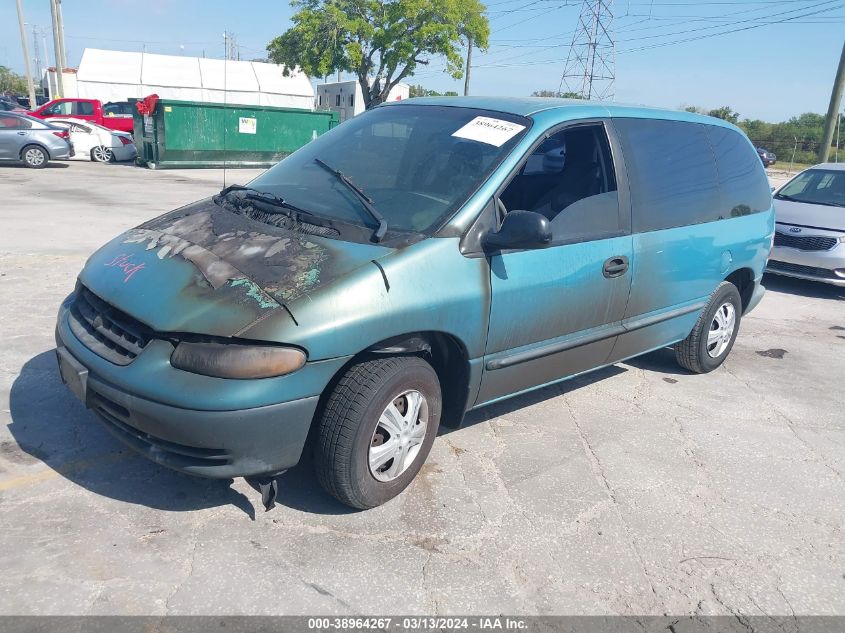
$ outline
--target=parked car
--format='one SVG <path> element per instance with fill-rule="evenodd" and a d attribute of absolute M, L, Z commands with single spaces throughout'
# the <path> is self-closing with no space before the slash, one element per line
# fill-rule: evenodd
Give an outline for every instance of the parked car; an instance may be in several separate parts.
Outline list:
<path fill-rule="evenodd" d="M 98 100 L 88 99 L 58 99 L 49 102 L 32 112 L 32 116 L 44 119 L 71 117 L 96 123 L 110 129 L 129 133 L 133 132 L 133 120 L 130 108 L 129 114 L 121 111 L 123 106 L 119 104 L 104 104 Z"/>
<path fill-rule="evenodd" d="M 760 159 L 764 166 L 768 167 L 776 163 L 776 155 L 761 147 L 757 147 L 756 150 Z"/>
<path fill-rule="evenodd" d="M 27 110 L 31 110 L 32 108 L 29 97 L 22 95 L 16 95 L 14 99 L 21 107 Z M 36 107 L 37 107 L 46 103 L 49 102 L 49 98 L 45 96 L 36 95 Z"/>
<path fill-rule="evenodd" d="M 21 113 L 26 112 L 26 109 L 16 102 L 6 98 L 0 98 L 0 112 L 19 112 Z"/>
<path fill-rule="evenodd" d="M 83 160 L 88 159 L 98 162 L 127 161 L 135 160 L 138 151 L 129 133 L 118 132 L 90 122 L 72 118 L 50 118 L 51 124 L 65 127 L 69 129 L 71 141 L 75 149 L 76 157 Z"/>
<path fill-rule="evenodd" d="M 60 372 L 71 391 L 96 413 L 114 435 L 155 462 L 188 473 L 211 477 L 248 476 L 261 487 L 266 507 L 272 506 L 274 476 L 298 463 L 311 430 L 318 480 L 339 501 L 357 508 L 375 507 L 401 492 L 419 472 L 441 425 L 459 425 L 466 411 L 657 349 L 673 345 L 680 365 L 696 373 L 718 368 L 730 353 L 742 319 L 764 295 L 761 280 L 774 229 L 771 191 L 754 147 L 737 127 L 723 121 L 690 113 L 544 99 L 434 98 L 387 103 L 349 120 L 301 148 L 246 186 L 229 186 L 215 196 L 167 213 L 119 236 L 91 256 L 58 314 L 57 349 Z"/>
<path fill-rule="evenodd" d="M 845 164 L 835 163 L 824 163 L 805 170 L 777 190 L 774 195 L 776 218 L 776 228 L 773 247 L 767 266 L 767 271 L 776 274 L 823 282 L 839 286 L 845 286 Z"/>
<path fill-rule="evenodd" d="M 20 161 L 26 166 L 32 168 L 44 168 L 50 160 L 64 160 L 73 156 L 73 147 L 70 140 L 68 130 L 20 113 L 12 112 L 0 112 L 0 160 Z"/>

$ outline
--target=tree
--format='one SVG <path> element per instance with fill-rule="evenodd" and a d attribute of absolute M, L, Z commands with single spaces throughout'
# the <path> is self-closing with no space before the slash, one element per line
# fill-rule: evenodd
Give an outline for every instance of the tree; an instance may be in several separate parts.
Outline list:
<path fill-rule="evenodd" d="M 443 93 L 424 88 L 422 85 L 411 85 L 409 88 L 409 97 L 424 97 L 447 96 L 458 96 L 458 93 L 454 91 L 447 91 Z"/>
<path fill-rule="evenodd" d="M 5 66 L 0 66 L 0 94 L 10 93 L 15 94 L 21 94 L 26 93 L 28 89 L 26 79 L 22 76 L 15 73 L 9 68 Z"/>
<path fill-rule="evenodd" d="M 723 106 L 719 108 L 710 110 L 706 114 L 712 117 L 715 117 L 729 122 L 735 124 L 739 121 L 739 113 L 733 111 L 731 107 L 727 106 Z"/>
<path fill-rule="evenodd" d="M 563 92 L 548 90 L 538 90 L 540 91 L 535 91 L 530 95 L 533 97 L 555 98 L 584 99 L 581 94 L 573 92 Z"/>
<path fill-rule="evenodd" d="M 489 24 L 481 0 L 292 0 L 291 5 L 297 10 L 292 19 L 294 26 L 266 46 L 272 62 L 286 65 L 285 74 L 297 66 L 311 76 L 324 76 L 340 71 L 355 73 L 367 108 L 382 103 L 395 85 L 413 74 L 419 65 L 428 65 L 433 57 L 446 57 L 446 73 L 455 79 L 463 78 L 463 58 L 460 51 L 465 37 L 471 39 L 474 47 L 486 51 L 489 35 Z"/>

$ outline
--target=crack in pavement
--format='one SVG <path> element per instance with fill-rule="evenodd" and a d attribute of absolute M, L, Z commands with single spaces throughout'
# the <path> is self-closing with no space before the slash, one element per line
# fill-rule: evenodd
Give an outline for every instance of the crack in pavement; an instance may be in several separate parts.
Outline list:
<path fill-rule="evenodd" d="M 595 451 L 582 429 L 565 394 L 562 399 L 569 412 L 580 439 L 594 477 L 601 483 L 609 499 L 626 536 L 628 543 L 640 566 L 653 595 L 653 607 L 662 607 L 662 604 L 646 567 L 645 562 L 635 542 L 631 528 L 625 519 L 615 495 L 615 493 L 606 476 L 600 461 Z"/>

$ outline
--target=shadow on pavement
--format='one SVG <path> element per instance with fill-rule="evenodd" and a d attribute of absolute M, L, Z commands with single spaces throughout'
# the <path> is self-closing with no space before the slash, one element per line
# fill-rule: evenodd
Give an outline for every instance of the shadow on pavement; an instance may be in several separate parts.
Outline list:
<path fill-rule="evenodd" d="M 838 300 L 845 300 L 845 287 L 838 287 L 831 284 L 771 274 L 766 273 L 764 276 L 762 283 L 768 290 L 796 295 L 809 298 L 814 298 Z"/>
<path fill-rule="evenodd" d="M 681 367 L 676 360 L 674 350 L 670 347 L 665 347 L 643 355 L 625 361 L 626 364 L 639 369 L 652 372 L 656 374 L 675 376 L 688 376 L 692 373 Z"/>
<path fill-rule="evenodd" d="M 34 357 L 25 364 L 12 386 L 10 396 L 11 423 L 9 429 L 20 450 L 13 446 L 1 447 L 7 459 L 23 463 L 41 461 L 67 479 L 92 492 L 117 500 L 167 511 L 187 511 L 233 504 L 254 519 L 255 510 L 251 499 L 230 487 L 232 480 L 215 480 L 186 476 L 159 466 L 135 454 L 110 435 L 92 413 L 74 398 L 60 380 L 54 351 L 50 350 Z M 255 500 L 260 507 L 260 498 Z"/>
<path fill-rule="evenodd" d="M 231 487 L 232 480 L 215 480 L 184 475 L 155 464 L 136 454 L 111 435 L 92 413 L 74 398 L 59 378 L 54 350 L 37 355 L 26 363 L 12 385 L 10 396 L 11 423 L 9 429 L 17 445 L 7 441 L 0 449 L 6 458 L 19 463 L 42 462 L 68 480 L 94 493 L 117 500 L 161 510 L 178 512 L 232 505 L 242 510 L 254 521 L 256 512 L 262 512 L 259 492 L 249 498 Z M 320 514 L 342 514 L 358 512 L 340 503 L 322 490 L 314 474 L 313 459 L 309 441 L 299 465 L 278 477 L 277 503 L 304 512 Z M 623 367 L 611 366 L 467 413 L 462 429 L 552 398 L 626 371 Z M 462 430 L 440 427 L 442 435 Z"/>
<path fill-rule="evenodd" d="M 0 161 L 0 168 L 15 168 L 25 170 L 31 170 L 20 162 L 14 161 Z M 40 169 L 56 169 L 54 168 L 64 169 L 68 167 L 68 161 L 49 161 L 46 166 Z M 33 172 L 37 172 L 39 169 L 32 169 Z"/>

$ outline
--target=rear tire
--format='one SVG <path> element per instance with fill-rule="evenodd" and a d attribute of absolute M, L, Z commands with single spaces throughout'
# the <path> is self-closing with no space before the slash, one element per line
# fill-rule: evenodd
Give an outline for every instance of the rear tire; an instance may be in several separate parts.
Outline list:
<path fill-rule="evenodd" d="M 688 337 L 674 346 L 675 355 L 678 363 L 683 367 L 695 373 L 707 373 L 719 367 L 725 360 L 731 351 L 739 329 L 742 311 L 742 304 L 739 292 L 734 284 L 724 281 L 717 287 Z"/>
<path fill-rule="evenodd" d="M 438 430 L 442 407 L 441 389 L 437 374 L 427 362 L 416 356 L 396 356 L 365 361 L 351 366 L 336 385 L 325 404 L 319 424 L 314 448 L 316 473 L 321 486 L 339 501 L 354 508 L 365 509 L 381 505 L 403 491 L 416 476 L 430 451 Z"/>
<path fill-rule="evenodd" d="M 40 169 L 46 167 L 49 160 L 49 156 L 46 151 L 42 147 L 34 145 L 30 145 L 23 148 L 20 155 L 22 161 L 26 167 L 34 169 Z"/>
<path fill-rule="evenodd" d="M 91 157 L 92 161 L 97 162 L 104 163 L 113 162 L 114 158 L 113 150 L 104 146 L 95 146 L 91 151 Z"/>

